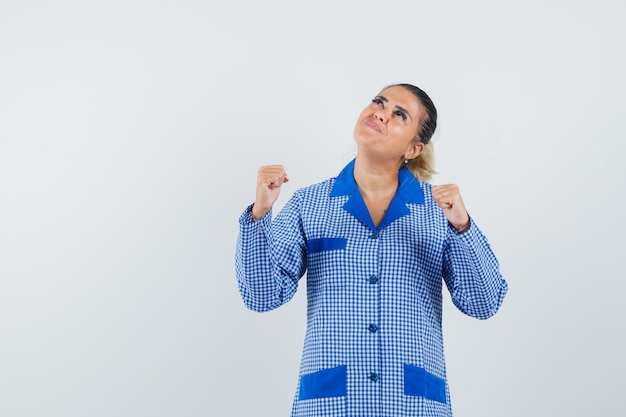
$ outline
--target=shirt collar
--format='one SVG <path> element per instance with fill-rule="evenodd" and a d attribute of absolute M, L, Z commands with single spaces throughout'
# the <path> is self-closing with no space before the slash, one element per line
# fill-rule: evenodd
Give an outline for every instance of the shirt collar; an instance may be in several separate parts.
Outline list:
<path fill-rule="evenodd" d="M 398 188 L 382 221 L 379 225 L 378 230 L 383 228 L 398 218 L 410 213 L 406 204 L 424 204 L 424 196 L 422 188 L 413 174 L 407 167 L 403 166 L 398 173 Z M 376 229 L 367 210 L 354 178 L 354 170 L 355 158 L 347 165 L 346 165 L 337 177 L 330 195 L 331 197 L 342 196 L 350 196 L 350 198 L 344 205 L 344 209 L 350 213 L 363 223 L 372 229 Z"/>
<path fill-rule="evenodd" d="M 422 188 L 412 172 L 404 165 L 398 172 L 399 188 L 398 186 L 397 194 L 405 203 L 424 204 L 424 196 Z M 354 169 L 355 159 L 354 159 L 344 167 L 337 177 L 331 193 L 331 197 L 346 195 L 351 196 L 359 192 L 354 176 Z"/>

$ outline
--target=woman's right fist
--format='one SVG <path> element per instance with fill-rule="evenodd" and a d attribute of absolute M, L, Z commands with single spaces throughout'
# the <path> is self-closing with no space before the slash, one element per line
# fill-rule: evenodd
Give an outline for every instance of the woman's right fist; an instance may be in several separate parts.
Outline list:
<path fill-rule="evenodd" d="M 252 211 L 253 219 L 260 219 L 270 210 L 280 194 L 280 188 L 282 184 L 289 181 L 288 177 L 283 165 L 267 165 L 259 168 L 257 176 L 256 199 Z"/>

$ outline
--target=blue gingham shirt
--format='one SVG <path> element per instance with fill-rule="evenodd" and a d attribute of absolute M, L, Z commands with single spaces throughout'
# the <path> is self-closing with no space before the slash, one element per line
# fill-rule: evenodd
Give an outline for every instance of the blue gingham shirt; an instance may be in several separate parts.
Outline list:
<path fill-rule="evenodd" d="M 261 312 L 276 308 L 292 299 L 302 275 L 307 274 L 307 325 L 298 383 L 292 409 L 292 417 L 368 417 L 451 416 L 450 396 L 446 378 L 442 329 L 442 281 L 446 284 L 454 303 L 463 313 L 484 320 L 497 312 L 507 291 L 507 284 L 500 274 L 498 263 L 486 239 L 471 218 L 471 227 L 461 235 L 453 229 L 431 196 L 432 185 L 418 181 L 405 166 L 399 170 L 399 186 L 380 225 L 375 227 L 353 177 L 354 159 L 334 178 L 297 190 L 273 220 L 271 211 L 258 221 L 253 222 L 250 205 L 241 216 L 235 263 L 239 290 L 246 307 Z"/>

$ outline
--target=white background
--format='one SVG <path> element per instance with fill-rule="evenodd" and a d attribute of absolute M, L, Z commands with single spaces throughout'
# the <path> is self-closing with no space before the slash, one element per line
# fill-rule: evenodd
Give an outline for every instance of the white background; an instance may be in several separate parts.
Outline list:
<path fill-rule="evenodd" d="M 444 329 L 453 408 L 460 417 L 624 415 L 625 359 L 624 177 L 626 38 L 624 1 L 326 1 L 305 2 L 236 0 L 1 1 L 0 11 L 0 417 L 221 416 L 288 416 L 295 388 L 305 324 L 305 289 L 281 309 L 259 315 L 245 309 L 236 289 L 234 251 L 240 213 L 253 201 L 257 166 L 283 162 L 290 176 L 278 206 L 297 188 L 334 176 L 353 156 L 352 128 L 359 112 L 384 85 L 397 82 L 414 83 L 429 92 L 441 115 L 434 140 L 439 174 L 434 183 L 458 183 L 471 213 L 488 237 L 511 289 L 498 315 L 480 322 L 460 314 L 445 296 Z"/>

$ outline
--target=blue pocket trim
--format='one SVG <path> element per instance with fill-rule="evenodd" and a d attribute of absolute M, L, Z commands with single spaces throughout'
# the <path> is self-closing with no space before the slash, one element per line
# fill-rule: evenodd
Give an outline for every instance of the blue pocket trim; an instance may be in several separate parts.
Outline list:
<path fill-rule="evenodd" d="M 299 400 L 345 396 L 347 391 L 347 375 L 346 366 L 339 366 L 334 368 L 324 369 L 310 374 L 304 375 L 300 378 Z"/>
<path fill-rule="evenodd" d="M 319 238 L 317 239 L 310 239 L 308 242 L 308 250 L 310 254 L 328 250 L 338 250 L 345 249 L 347 244 L 347 238 Z"/>
<path fill-rule="evenodd" d="M 416 366 L 405 364 L 404 367 L 404 394 L 410 396 L 420 396 L 446 404 L 446 384 L 444 380 L 434 375 L 429 373 L 424 369 Z"/>

